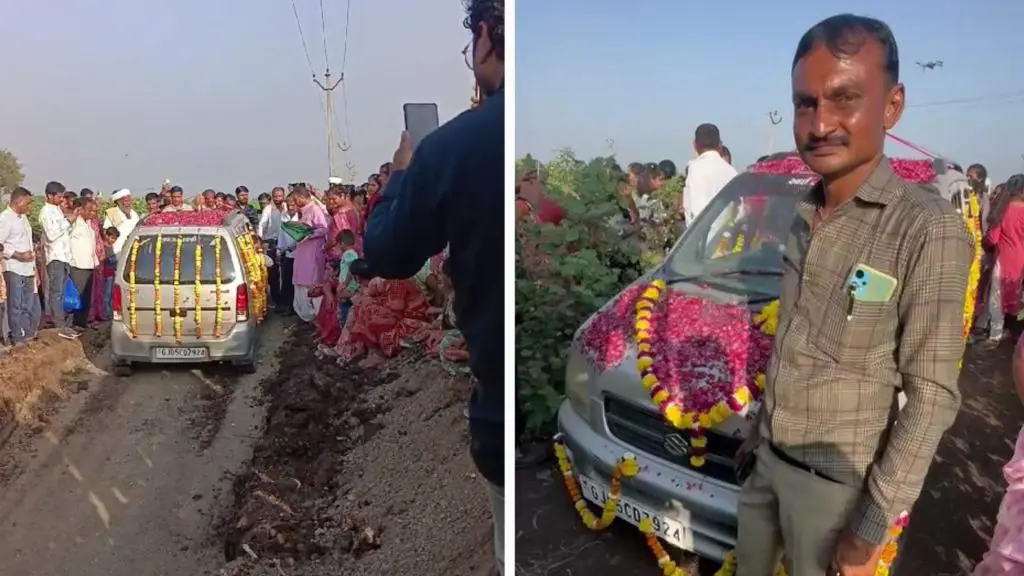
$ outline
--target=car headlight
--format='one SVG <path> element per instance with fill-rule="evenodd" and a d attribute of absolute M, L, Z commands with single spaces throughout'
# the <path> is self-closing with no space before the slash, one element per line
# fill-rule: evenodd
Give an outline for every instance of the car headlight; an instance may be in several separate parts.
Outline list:
<path fill-rule="evenodd" d="M 571 405 L 584 419 L 588 419 L 588 391 L 587 387 L 589 376 L 586 362 L 582 354 L 571 346 L 566 367 L 565 386 L 566 393 Z"/>

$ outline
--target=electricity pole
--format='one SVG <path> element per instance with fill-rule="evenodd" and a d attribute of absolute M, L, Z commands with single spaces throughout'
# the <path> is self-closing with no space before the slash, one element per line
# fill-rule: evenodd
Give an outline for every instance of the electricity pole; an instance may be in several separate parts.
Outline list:
<path fill-rule="evenodd" d="M 327 67 L 324 77 L 324 84 L 314 77 L 313 80 L 319 88 L 325 92 L 326 108 L 325 106 L 327 134 L 328 159 L 329 165 L 329 177 L 335 176 L 335 150 L 336 146 L 333 122 L 334 116 L 332 92 L 344 81 L 344 73 L 332 85 L 330 69 Z"/>

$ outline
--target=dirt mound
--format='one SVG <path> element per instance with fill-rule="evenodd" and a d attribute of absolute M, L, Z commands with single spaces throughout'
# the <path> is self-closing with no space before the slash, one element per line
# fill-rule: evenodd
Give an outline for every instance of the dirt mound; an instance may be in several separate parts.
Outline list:
<path fill-rule="evenodd" d="M 468 453 L 463 410 L 471 388 L 468 379 L 449 377 L 438 364 L 408 356 L 368 371 L 345 369 L 313 357 L 311 329 L 302 325 L 282 348 L 279 373 L 263 383 L 268 412 L 263 438 L 257 442 L 250 470 L 235 480 L 235 506 L 220 525 L 227 564 L 221 576 L 288 574 L 472 574 L 489 567 L 491 547 L 489 513 L 484 482 L 476 476 Z"/>
<path fill-rule="evenodd" d="M 13 348 L 0 355 L 0 428 L 15 423 L 23 425 L 37 425 L 48 400 L 65 397 L 67 392 L 73 392 L 88 382 L 97 370 L 90 359 L 106 344 L 98 330 L 90 330 L 79 340 L 66 340 L 58 337 L 55 330 L 42 330 L 38 339 L 21 348 Z"/>

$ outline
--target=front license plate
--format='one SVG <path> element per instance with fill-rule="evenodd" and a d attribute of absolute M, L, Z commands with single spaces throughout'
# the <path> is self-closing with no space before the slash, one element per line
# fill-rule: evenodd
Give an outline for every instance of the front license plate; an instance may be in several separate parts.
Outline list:
<path fill-rule="evenodd" d="M 693 535 L 688 521 L 684 523 L 658 514 L 638 504 L 630 499 L 620 496 L 617 507 L 617 517 L 637 527 L 644 518 L 650 518 L 655 530 L 661 539 L 678 548 L 689 551 L 693 551 Z M 582 475 L 578 475 L 582 494 L 586 500 L 602 507 L 609 498 L 610 490 L 606 485 Z"/>
<path fill-rule="evenodd" d="M 157 360 L 202 360 L 208 358 L 208 350 L 204 347 L 192 347 L 176 348 L 162 347 L 153 349 L 153 357 Z"/>

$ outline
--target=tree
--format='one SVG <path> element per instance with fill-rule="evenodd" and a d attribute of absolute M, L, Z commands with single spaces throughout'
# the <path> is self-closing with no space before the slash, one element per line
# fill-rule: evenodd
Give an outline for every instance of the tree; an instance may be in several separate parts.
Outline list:
<path fill-rule="evenodd" d="M 0 149 L 0 189 L 6 189 L 10 190 L 19 186 L 23 183 L 24 177 L 21 164 L 13 153 L 5 149 Z"/>

